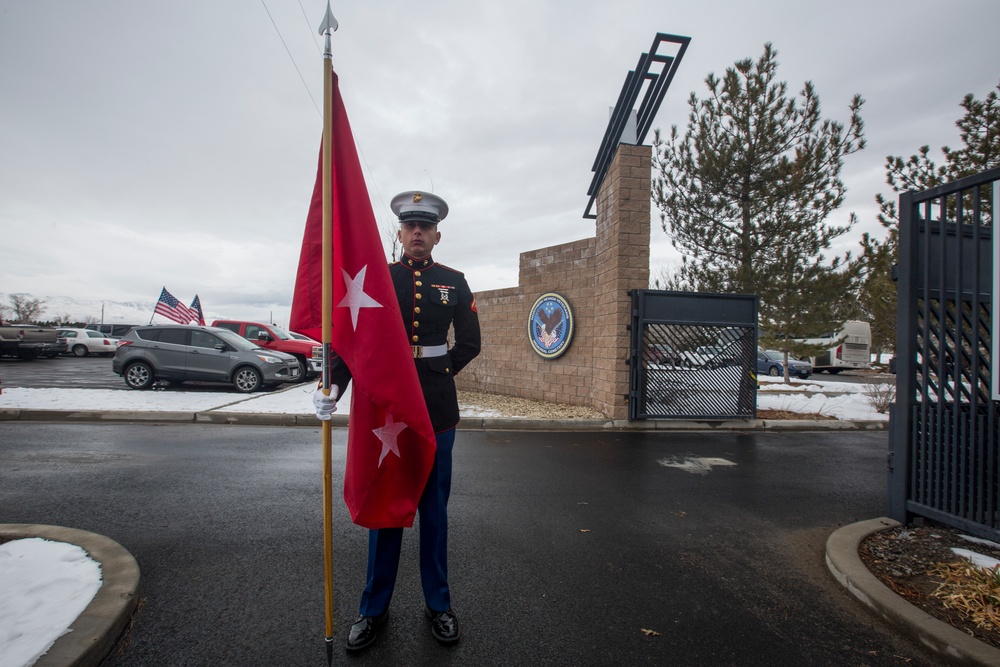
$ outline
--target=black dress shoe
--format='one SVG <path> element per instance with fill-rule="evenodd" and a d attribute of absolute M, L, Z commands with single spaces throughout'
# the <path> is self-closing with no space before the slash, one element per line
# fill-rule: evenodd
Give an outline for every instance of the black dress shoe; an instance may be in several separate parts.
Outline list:
<path fill-rule="evenodd" d="M 362 650 L 373 644 L 377 638 L 377 633 L 378 629 L 384 622 L 388 615 L 387 611 L 379 616 L 359 616 L 356 622 L 352 625 L 346 645 L 346 650 L 350 652 L 354 652 Z"/>
<path fill-rule="evenodd" d="M 443 644 L 453 644 L 459 640 L 460 634 L 456 616 L 452 609 L 441 612 L 436 612 L 425 606 L 425 615 L 431 620 L 431 631 L 434 638 L 439 642 Z"/>

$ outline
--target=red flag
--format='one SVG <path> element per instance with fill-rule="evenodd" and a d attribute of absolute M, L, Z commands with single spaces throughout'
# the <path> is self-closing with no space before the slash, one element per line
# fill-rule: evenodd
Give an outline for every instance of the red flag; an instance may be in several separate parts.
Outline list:
<path fill-rule="evenodd" d="M 436 448 L 433 431 L 408 342 L 348 120 L 334 72 L 333 76 L 332 161 L 333 273 L 332 348 L 351 370 L 353 381 L 344 494 L 353 522 L 368 528 L 410 527 L 432 465 Z M 303 239 L 290 318 L 290 328 L 319 341 L 322 333 L 322 155 Z"/>

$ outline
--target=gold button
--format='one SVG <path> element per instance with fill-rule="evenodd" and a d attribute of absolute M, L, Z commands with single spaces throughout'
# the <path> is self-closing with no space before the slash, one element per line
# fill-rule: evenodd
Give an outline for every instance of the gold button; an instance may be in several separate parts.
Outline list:
<path fill-rule="evenodd" d="M 450 368 L 446 368 L 446 373 L 450 372 Z"/>
<path fill-rule="evenodd" d="M 422 281 L 419 281 L 419 280 L 415 282 L 415 285 L 418 287 L 422 286 Z"/>
<path fill-rule="evenodd" d="M 421 272 L 418 270 L 419 271 L 415 271 L 414 274 L 415 277 L 419 277 L 421 276 Z"/>
<path fill-rule="evenodd" d="M 419 338 L 417 335 L 413 335 L 412 337 L 412 341 L 414 342 L 418 342 Z"/>
<path fill-rule="evenodd" d="M 414 321 L 413 323 L 413 327 L 418 329 L 420 324 L 419 321 Z"/>
<path fill-rule="evenodd" d="M 416 299 L 422 299 L 422 294 L 418 293 L 415 296 Z"/>
<path fill-rule="evenodd" d="M 415 314 L 419 314 L 421 311 L 420 307 L 418 306 L 414 308 L 414 312 Z"/>

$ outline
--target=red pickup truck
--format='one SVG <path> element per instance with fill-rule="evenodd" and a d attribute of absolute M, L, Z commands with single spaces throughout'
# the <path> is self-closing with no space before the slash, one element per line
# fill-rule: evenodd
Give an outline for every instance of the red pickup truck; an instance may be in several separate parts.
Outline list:
<path fill-rule="evenodd" d="M 295 338 L 290 333 L 278 326 L 256 322 L 232 320 L 217 320 L 212 323 L 212 327 L 220 327 L 234 332 L 264 348 L 278 351 L 293 355 L 299 362 L 299 378 L 303 380 L 318 376 L 322 370 L 322 346 L 315 341 Z"/>

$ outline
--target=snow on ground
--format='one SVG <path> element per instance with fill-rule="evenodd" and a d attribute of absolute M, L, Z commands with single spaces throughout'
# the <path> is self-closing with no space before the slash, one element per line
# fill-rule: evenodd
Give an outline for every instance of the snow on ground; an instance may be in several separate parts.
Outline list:
<path fill-rule="evenodd" d="M 858 383 L 812 379 L 796 381 L 790 386 L 785 384 L 779 379 L 760 377 L 757 404 L 758 409 L 784 410 L 795 413 L 817 413 L 843 420 L 888 420 L 888 412 L 879 413 L 873 405 L 871 391 L 886 392 L 892 385 L 874 380 L 869 383 Z"/>
<path fill-rule="evenodd" d="M 970 550 L 952 547 L 950 551 L 961 557 L 972 562 L 976 567 L 991 571 L 1000 566 L 1000 560 Z"/>
<path fill-rule="evenodd" d="M 101 568 L 80 546 L 36 538 L 29 538 L 10 541 L 0 546 L 0 667 L 20 667 L 34 664 L 70 626 L 86 608 L 101 586 Z"/>
<path fill-rule="evenodd" d="M 316 386 L 310 382 L 247 395 L 239 394 L 232 391 L 188 391 L 175 387 L 163 390 L 59 389 L 4 388 L 0 396 L 0 409 L 74 410 L 193 412 L 215 411 L 249 413 L 308 414 L 312 411 L 311 395 Z M 779 378 L 759 377 L 758 409 L 783 410 L 798 413 L 818 413 L 844 420 L 888 420 L 888 413 L 880 414 L 874 409 L 869 393 L 880 382 L 876 379 L 869 383 L 857 383 L 814 378 L 794 381 L 788 386 Z M 461 405 L 462 415 L 468 417 L 502 417 L 496 411 L 476 405 Z M 349 386 L 344 396 L 338 402 L 338 414 L 349 414 L 351 390 Z"/>
<path fill-rule="evenodd" d="M 311 382 L 247 395 L 230 390 L 210 391 L 185 391 L 183 385 L 162 390 L 64 389 L 4 388 L 0 396 L 0 409 L 9 409 L 103 411 L 200 412 L 213 411 L 263 413 L 307 414 L 313 412 L 311 398 L 316 385 Z M 338 403 L 338 414 L 349 413 L 351 391 L 350 386 Z"/>

